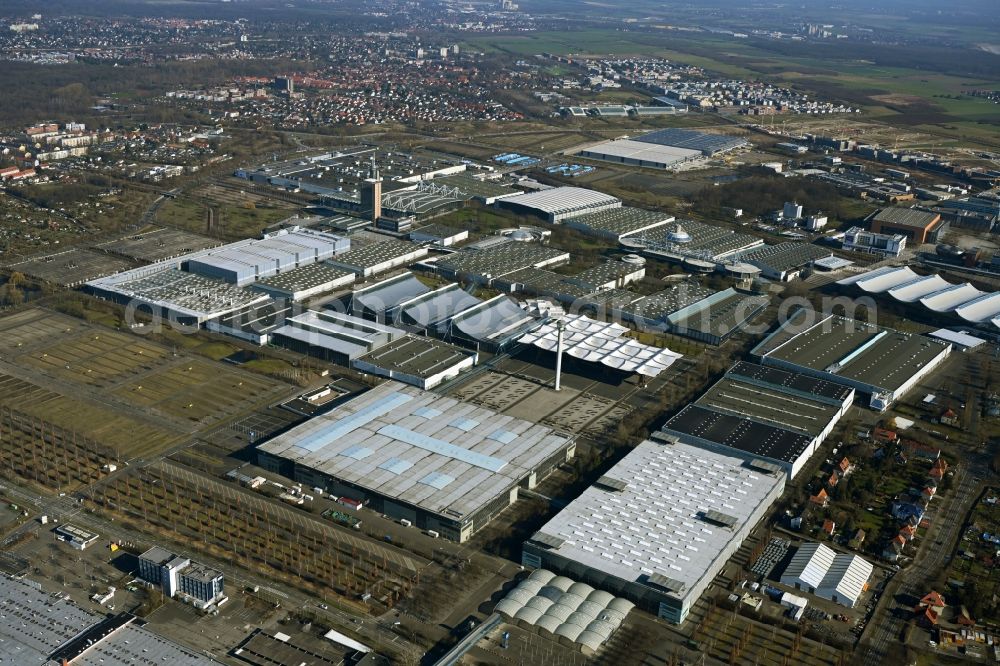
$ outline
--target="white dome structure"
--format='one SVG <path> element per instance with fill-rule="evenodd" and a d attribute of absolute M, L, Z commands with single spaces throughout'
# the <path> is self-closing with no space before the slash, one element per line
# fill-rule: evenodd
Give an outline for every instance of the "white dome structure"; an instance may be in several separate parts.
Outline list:
<path fill-rule="evenodd" d="M 667 243 L 676 243 L 681 244 L 691 242 L 691 236 L 683 227 L 680 223 L 677 223 L 671 231 L 667 233 Z"/>
<path fill-rule="evenodd" d="M 522 580 L 494 609 L 508 621 L 558 639 L 560 643 L 575 646 L 586 655 L 593 655 L 614 633 L 634 606 L 631 602 L 581 582 L 574 581 L 564 576 L 557 576 L 548 570 L 537 570 Z"/>

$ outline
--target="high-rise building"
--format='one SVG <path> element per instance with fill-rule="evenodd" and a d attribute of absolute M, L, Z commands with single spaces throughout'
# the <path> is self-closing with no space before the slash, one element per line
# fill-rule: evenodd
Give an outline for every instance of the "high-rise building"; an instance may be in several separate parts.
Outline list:
<path fill-rule="evenodd" d="M 381 216 L 381 208 L 382 180 L 373 154 L 372 159 L 369 177 L 362 184 L 360 191 L 362 212 L 369 215 L 369 217 L 373 222 L 377 222 Z"/>

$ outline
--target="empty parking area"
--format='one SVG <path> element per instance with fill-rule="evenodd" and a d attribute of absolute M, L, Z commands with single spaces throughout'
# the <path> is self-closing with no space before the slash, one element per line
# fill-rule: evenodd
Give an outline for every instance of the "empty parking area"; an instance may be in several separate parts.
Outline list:
<path fill-rule="evenodd" d="M 55 377 L 97 387 L 107 386 L 122 379 L 163 365 L 172 357 L 165 347 L 144 340 L 135 336 L 100 330 L 88 330 L 69 334 L 56 344 L 51 344 L 16 357 L 18 364 L 35 369 Z"/>
<path fill-rule="evenodd" d="M 31 308 L 0 318 L 0 350 L 9 351 L 32 348 L 74 333 L 86 327 L 85 323 L 80 320 L 39 308 Z"/>
<path fill-rule="evenodd" d="M 129 414 L 105 404 L 99 404 L 87 399 L 68 396 L 43 388 L 25 380 L 0 373 L 0 406 L 7 407 L 34 419 L 40 429 L 49 425 L 94 441 L 116 452 L 116 457 L 126 460 L 158 454 L 181 440 L 180 434 L 145 419 L 139 414 Z M 26 455 L 32 452 L 25 450 Z"/>
<path fill-rule="evenodd" d="M 187 358 L 180 362 L 119 386 L 112 392 L 116 397 L 142 407 L 152 409 L 168 417 L 201 423 L 215 422 L 224 418 L 237 416 L 271 397 L 283 395 L 289 387 L 273 380 L 229 368 L 219 363 Z"/>

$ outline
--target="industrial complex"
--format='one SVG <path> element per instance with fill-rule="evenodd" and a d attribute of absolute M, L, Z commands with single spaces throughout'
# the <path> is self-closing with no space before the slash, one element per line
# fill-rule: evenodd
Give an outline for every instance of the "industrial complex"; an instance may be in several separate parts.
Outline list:
<path fill-rule="evenodd" d="M 801 373 L 853 388 L 867 397 L 870 408 L 882 411 L 897 400 L 946 359 L 952 350 L 951 345 L 932 338 L 900 332 L 836 315 L 827 315 L 805 327 L 802 321 L 812 313 L 803 313 L 793 317 L 752 351 L 765 365 Z"/>
<path fill-rule="evenodd" d="M 698 598 L 783 491 L 786 477 L 775 466 L 746 457 L 728 456 L 656 436 L 640 444 L 531 537 L 524 545 L 523 565 L 544 568 L 619 595 L 671 622 L 682 623 Z"/>
<path fill-rule="evenodd" d="M 999 17 L 954 3 L 893 3 L 890 13 L 791 3 L 722 11 L 717 4 L 454 2 L 239 2 L 41 3 L 19 0 L 0 27 L 0 60 L 12 103 L 0 107 L 0 666 L 708 666 L 894 666 L 1000 662 L 1000 154 L 995 136 L 1000 50 L 983 42 Z"/>
<path fill-rule="evenodd" d="M 750 455 L 767 460 L 785 470 L 790 478 L 795 477 L 823 442 L 854 402 L 854 390 L 836 383 L 741 361 L 693 403 L 686 406 L 663 426 L 663 432 L 677 437 L 682 441 L 694 442 L 714 450 Z"/>
<path fill-rule="evenodd" d="M 518 487 L 532 488 L 559 464 L 574 457 L 575 443 L 540 426 L 419 389 L 387 383 L 258 447 L 261 466 L 339 495 L 345 495 L 361 502 L 364 506 L 463 543 L 518 499 Z"/>

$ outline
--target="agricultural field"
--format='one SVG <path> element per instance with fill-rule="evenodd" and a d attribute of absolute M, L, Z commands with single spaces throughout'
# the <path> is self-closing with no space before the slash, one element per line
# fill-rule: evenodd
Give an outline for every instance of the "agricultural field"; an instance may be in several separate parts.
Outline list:
<path fill-rule="evenodd" d="M 743 79 L 763 79 L 807 91 L 820 98 L 845 102 L 862 108 L 864 121 L 875 121 L 939 137 L 939 141 L 974 141 L 1000 147 L 996 106 L 967 94 L 974 89 L 1000 89 L 1000 77 L 985 66 L 972 67 L 955 53 L 933 54 L 945 49 L 906 50 L 888 53 L 873 46 L 837 51 L 834 44 L 821 46 L 783 43 L 766 40 L 735 40 L 701 34 L 696 38 L 664 33 L 593 30 L 577 32 L 537 32 L 530 35 L 486 35 L 467 41 L 470 49 L 493 53 L 504 53 L 519 57 L 546 52 L 580 57 L 641 55 L 661 57 L 702 68 L 714 74 Z M 957 73 L 977 69 L 980 74 Z"/>
<path fill-rule="evenodd" d="M 141 521 L 145 528 L 190 543 L 191 547 L 210 556 L 230 560 L 233 564 L 258 571 L 326 598 L 336 595 L 353 602 L 359 611 L 376 613 L 392 607 L 408 595 L 426 562 L 421 558 L 354 535 L 322 519 L 314 518 L 251 493 L 163 462 L 115 478 L 94 497 L 99 505 L 124 517 Z M 363 593 L 372 594 L 368 604 L 357 603 Z"/>

